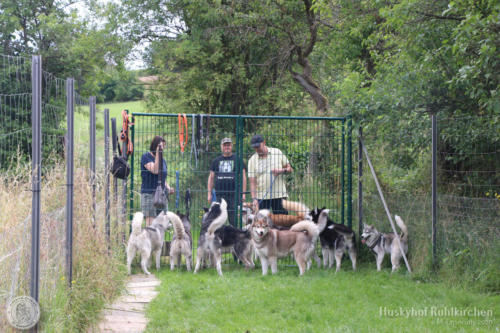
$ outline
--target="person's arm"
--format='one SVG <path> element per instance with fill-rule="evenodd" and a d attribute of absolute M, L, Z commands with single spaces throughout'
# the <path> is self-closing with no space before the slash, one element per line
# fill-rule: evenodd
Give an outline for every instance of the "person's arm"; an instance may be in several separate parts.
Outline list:
<path fill-rule="evenodd" d="M 210 171 L 207 183 L 207 189 L 208 193 L 207 195 L 207 199 L 209 203 L 212 201 L 212 191 L 214 183 L 215 172 L 214 171 Z"/>
<path fill-rule="evenodd" d="M 250 190 L 252 199 L 252 203 L 254 211 L 255 212 L 259 211 L 258 210 L 258 206 L 257 189 L 256 191 L 257 186 L 257 182 L 256 177 L 249 177 L 250 183 Z"/>
<path fill-rule="evenodd" d="M 247 187 L 247 182 L 246 171 L 247 170 L 243 169 L 243 177 L 242 188 L 243 192 L 242 196 L 242 200 L 245 201 L 246 197 L 245 194 Z"/>
<path fill-rule="evenodd" d="M 146 164 L 145 163 L 145 168 L 149 171 L 154 174 L 158 174 L 159 172 L 159 167 L 160 161 L 159 157 L 160 145 L 158 145 L 156 151 L 155 160 L 154 162 L 150 162 Z"/>

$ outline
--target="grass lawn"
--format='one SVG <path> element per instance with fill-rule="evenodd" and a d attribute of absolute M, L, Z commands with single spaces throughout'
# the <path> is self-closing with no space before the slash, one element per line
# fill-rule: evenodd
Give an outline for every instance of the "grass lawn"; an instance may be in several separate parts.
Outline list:
<path fill-rule="evenodd" d="M 171 272 L 165 264 L 157 275 L 163 282 L 158 288 L 160 293 L 148 307 L 147 316 L 151 319 L 146 332 L 472 332 L 498 332 L 500 328 L 500 296 L 476 294 L 467 291 L 450 289 L 441 284 L 422 283 L 412 280 L 404 273 L 390 274 L 388 270 L 378 273 L 373 269 L 374 263 L 369 267 L 362 267 L 356 273 L 348 270 L 336 273 L 332 270 L 322 270 L 314 268 L 301 278 L 296 267 L 280 267 L 277 275 L 262 276 L 260 268 L 247 272 L 240 266 L 223 266 L 224 277 L 219 278 L 213 268 L 202 271 L 195 275 L 184 270 Z M 489 311 L 482 316 L 477 311 Z M 346 268 L 350 262 L 344 262 Z"/>

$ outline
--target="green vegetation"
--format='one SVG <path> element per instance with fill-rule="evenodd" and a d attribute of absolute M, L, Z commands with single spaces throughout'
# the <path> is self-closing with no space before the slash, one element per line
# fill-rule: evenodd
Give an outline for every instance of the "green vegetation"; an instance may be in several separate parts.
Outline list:
<path fill-rule="evenodd" d="M 240 266 L 223 266 L 224 278 L 219 278 L 214 269 L 205 270 L 195 275 L 182 270 L 172 272 L 165 268 L 157 275 L 163 282 L 158 288 L 160 293 L 148 307 L 147 316 L 151 319 L 146 332 L 242 332 L 276 332 L 280 331 L 295 332 L 365 332 L 372 331 L 395 332 L 454 332 L 458 331 L 477 332 L 493 331 L 500 325 L 500 296 L 477 295 L 460 289 L 448 288 L 441 284 L 425 283 L 412 279 L 402 272 L 391 275 L 388 270 L 376 273 L 374 262 L 368 267 L 364 265 L 355 273 L 347 269 L 336 274 L 331 270 L 321 270 L 314 268 L 302 277 L 298 277 L 298 268 L 280 267 L 277 276 L 262 276 L 259 268 L 247 272 Z M 440 316 L 430 313 L 445 309 L 474 309 L 491 311 L 488 317 L 480 317 L 472 315 Z M 407 318 L 396 314 L 401 309 L 415 312 Z M 427 309 L 427 314 L 415 313 Z"/>

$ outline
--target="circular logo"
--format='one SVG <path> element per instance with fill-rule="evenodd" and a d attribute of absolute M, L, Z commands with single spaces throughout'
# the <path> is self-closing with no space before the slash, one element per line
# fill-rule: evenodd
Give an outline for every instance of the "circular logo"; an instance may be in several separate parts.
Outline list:
<path fill-rule="evenodd" d="M 19 296 L 10 300 L 7 305 L 7 319 L 11 326 L 17 329 L 29 329 L 36 325 L 40 318 L 40 309 L 39 305 L 36 300 L 29 296 Z"/>

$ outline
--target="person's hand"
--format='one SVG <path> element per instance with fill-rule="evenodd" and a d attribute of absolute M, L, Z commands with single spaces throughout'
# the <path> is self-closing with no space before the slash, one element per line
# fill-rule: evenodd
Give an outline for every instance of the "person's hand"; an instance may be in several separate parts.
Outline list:
<path fill-rule="evenodd" d="M 272 172 L 274 176 L 277 176 L 283 173 L 284 173 L 284 169 L 272 169 Z"/>
<path fill-rule="evenodd" d="M 253 207 L 254 213 L 257 213 L 259 210 L 259 204 L 257 199 L 253 199 L 252 203 Z"/>
<path fill-rule="evenodd" d="M 245 194 L 242 194 L 242 202 L 244 202 L 246 197 Z"/>
<path fill-rule="evenodd" d="M 166 189 L 168 194 L 173 194 L 175 192 L 175 188 L 171 187 L 167 184 L 166 185 Z"/>
<path fill-rule="evenodd" d="M 207 200 L 210 204 L 212 201 L 212 193 L 213 192 L 209 191 L 207 196 Z"/>

